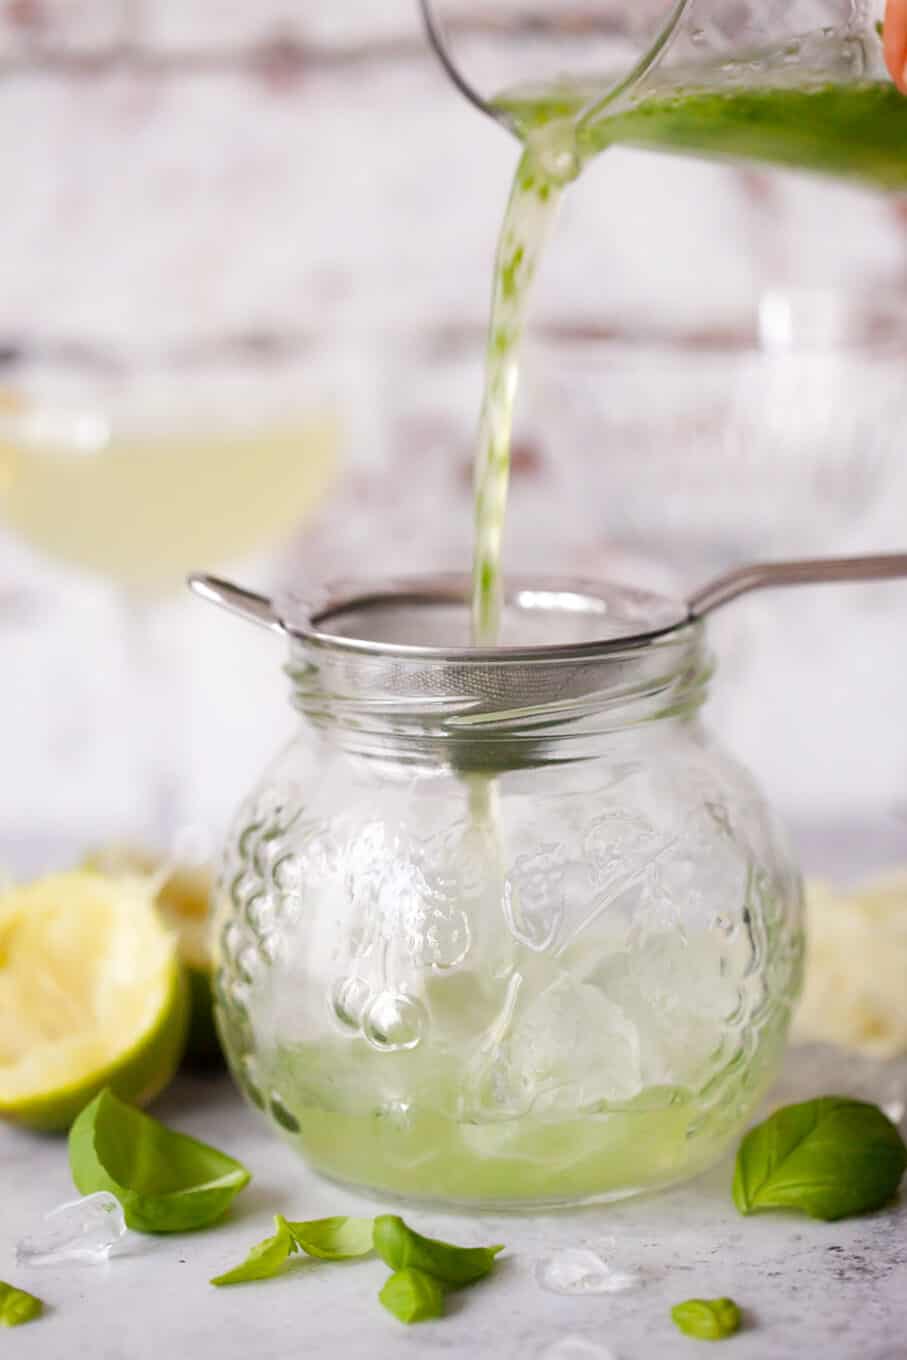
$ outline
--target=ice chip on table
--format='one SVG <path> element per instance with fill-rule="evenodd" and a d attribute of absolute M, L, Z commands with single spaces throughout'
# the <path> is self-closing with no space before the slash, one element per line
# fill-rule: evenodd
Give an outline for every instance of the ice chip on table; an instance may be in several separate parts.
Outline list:
<path fill-rule="evenodd" d="M 618 1360 L 615 1352 L 580 1335 L 566 1335 L 550 1344 L 546 1344 L 539 1353 L 539 1360 Z"/>
<path fill-rule="evenodd" d="M 127 1231 L 122 1207 L 115 1196 L 104 1190 L 63 1204 L 45 1214 L 44 1225 L 36 1236 L 23 1238 L 16 1245 L 17 1264 L 24 1266 L 41 1266 L 77 1262 L 89 1264 L 101 1264 L 107 1261 Z"/>
<path fill-rule="evenodd" d="M 637 1273 L 613 1268 L 596 1253 L 586 1248 L 577 1248 L 562 1251 L 551 1257 L 540 1261 L 536 1266 L 535 1277 L 540 1287 L 548 1292 L 563 1295 L 576 1295 L 618 1293 L 634 1288 L 641 1283 L 641 1277 Z"/>

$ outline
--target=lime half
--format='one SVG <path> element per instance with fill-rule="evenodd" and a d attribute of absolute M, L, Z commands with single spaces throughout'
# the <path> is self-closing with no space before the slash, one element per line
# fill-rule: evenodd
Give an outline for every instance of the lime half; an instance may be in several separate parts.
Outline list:
<path fill-rule="evenodd" d="M 212 876 L 206 868 L 186 865 L 171 867 L 164 861 L 141 849 L 126 845 L 114 846 L 91 853 L 85 860 L 83 867 L 114 877 L 125 875 L 141 875 L 155 880 L 156 905 L 166 923 L 176 935 L 180 957 L 186 971 L 191 997 L 191 1017 L 185 1057 L 188 1063 L 196 1067 L 219 1065 L 224 1061 L 213 1016 L 212 965 L 210 942 L 210 907 L 212 895 Z"/>
<path fill-rule="evenodd" d="M 191 996 L 191 1015 L 186 1057 L 194 1065 L 207 1066 L 224 1062 L 213 1014 L 212 961 L 210 942 L 210 908 L 212 893 L 212 878 L 206 869 L 185 867 L 174 870 L 161 888 L 157 900 L 157 905 L 165 921 L 176 933 L 180 956 L 188 978 Z"/>
<path fill-rule="evenodd" d="M 174 935 L 156 909 L 146 881 L 138 877 L 111 879 L 89 871 L 56 874 L 0 895 L 0 1117 L 43 1130 L 64 1130 L 101 1089 L 109 1087 L 126 1101 L 141 1104 L 150 1100 L 172 1079 L 185 1047 L 189 1013 L 188 991 Z"/>

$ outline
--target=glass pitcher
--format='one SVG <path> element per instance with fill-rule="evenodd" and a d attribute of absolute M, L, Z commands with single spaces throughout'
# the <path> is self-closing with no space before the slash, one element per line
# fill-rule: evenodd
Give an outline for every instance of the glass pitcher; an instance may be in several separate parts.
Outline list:
<path fill-rule="evenodd" d="M 613 143 L 767 162 L 857 178 L 881 188 L 907 187 L 907 104 L 885 74 L 882 30 L 883 0 L 659 0 L 637 5 L 618 0 L 597 4 L 578 29 L 558 22 L 558 6 L 546 7 L 546 21 L 515 36 L 506 77 L 501 72 L 502 44 L 489 43 L 461 52 L 446 40 L 431 0 L 422 0 L 430 32 L 448 70 L 464 93 L 524 140 L 554 124 L 573 127 L 577 165 Z M 474 69 L 498 91 L 491 99 L 479 94 L 471 76 Z"/>

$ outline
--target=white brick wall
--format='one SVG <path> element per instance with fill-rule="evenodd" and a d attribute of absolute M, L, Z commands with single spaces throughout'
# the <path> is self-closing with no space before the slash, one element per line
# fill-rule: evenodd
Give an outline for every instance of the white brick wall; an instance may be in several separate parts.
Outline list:
<path fill-rule="evenodd" d="M 516 148 L 450 92 L 424 50 L 413 2 L 192 0 L 0 0 L 0 344 L 76 344 L 117 354 L 146 347 L 174 352 L 254 336 L 312 345 L 314 381 L 341 397 L 347 417 L 346 479 L 335 498 L 279 560 L 284 574 L 463 564 L 468 552 L 468 474 L 491 255 Z M 8 541 L 0 549 L 0 653 L 9 656 L 0 709 L 0 749 L 9 778 L 0 782 L 0 845 L 28 837 L 90 839 L 150 823 L 156 814 L 148 767 L 187 771 L 180 808 L 213 820 L 221 818 L 289 723 L 274 646 L 194 604 L 170 605 L 156 619 L 157 700 L 125 694 L 129 663 L 120 617 L 104 585 L 64 575 Z M 539 287 L 535 323 L 541 328 L 730 330 L 746 321 L 765 287 L 840 286 L 897 303 L 907 282 L 907 225 L 890 204 L 847 188 L 617 152 L 597 163 L 571 195 Z M 790 810 L 804 819 L 870 812 L 899 798 L 907 768 L 907 730 L 898 711 L 906 660 L 904 597 L 889 591 L 808 605 L 755 603 L 719 628 L 728 657 L 716 717 Z M 652 542 L 613 542 L 621 524 L 608 465 L 621 451 L 599 447 L 566 360 L 559 380 L 541 349 L 521 407 L 521 433 L 543 449 L 543 472 L 517 477 L 509 547 L 514 564 L 692 579 L 707 563 L 666 534 L 658 548 L 666 564 L 651 566 Z M 763 542 L 767 550 L 899 545 L 907 461 L 893 438 L 871 508 L 821 525 L 782 488 Z M 710 555 L 716 565 L 735 552 L 719 529 Z M 458 17 L 488 19 L 485 8 L 462 2 Z M 169 704 L 166 741 L 156 723 Z"/>

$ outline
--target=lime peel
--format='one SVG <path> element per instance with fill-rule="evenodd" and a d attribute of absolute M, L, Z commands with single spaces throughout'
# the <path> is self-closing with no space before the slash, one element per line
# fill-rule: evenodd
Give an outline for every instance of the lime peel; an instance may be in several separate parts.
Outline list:
<path fill-rule="evenodd" d="M 204 867 L 169 863 L 131 846 L 115 846 L 93 852 L 83 860 L 83 866 L 112 878 L 139 877 L 154 895 L 156 906 L 165 922 L 176 933 L 179 956 L 187 973 L 190 992 L 190 1025 L 185 1057 L 189 1064 L 200 1067 L 222 1065 L 224 1060 L 214 1020 L 210 934 L 210 908 L 213 889 L 211 873 Z"/>

